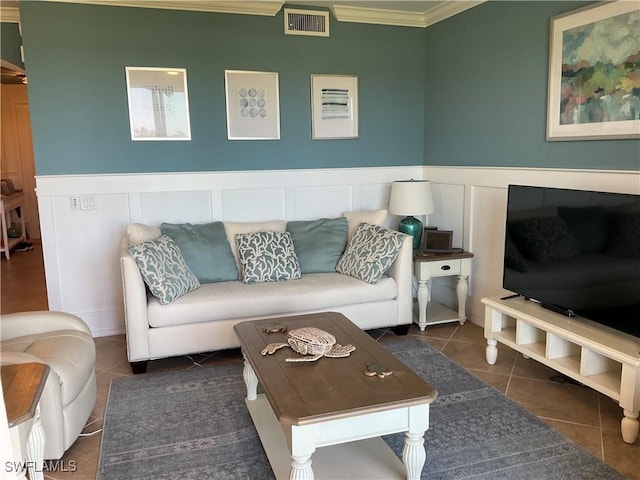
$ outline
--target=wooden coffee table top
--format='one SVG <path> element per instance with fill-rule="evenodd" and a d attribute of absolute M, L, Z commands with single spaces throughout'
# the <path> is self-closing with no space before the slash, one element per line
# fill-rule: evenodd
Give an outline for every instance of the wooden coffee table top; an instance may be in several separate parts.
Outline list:
<path fill-rule="evenodd" d="M 255 372 L 276 416 L 282 424 L 300 425 L 420 404 L 432 403 L 438 394 L 435 389 L 391 354 L 385 348 L 341 314 L 332 312 L 241 322 L 234 329 L 240 341 L 243 352 Z M 285 358 L 301 356 L 290 348 L 283 348 L 271 355 L 262 356 L 261 351 L 269 343 L 286 342 L 286 333 L 264 333 L 264 328 L 276 324 L 286 325 L 289 331 L 298 328 L 312 326 L 327 331 L 336 337 L 337 343 L 344 345 L 350 344 L 356 347 L 349 357 L 341 358 L 324 357 L 314 362 L 286 363 Z M 365 376 L 364 373 L 370 363 L 378 363 L 393 371 L 393 375 L 383 378 Z"/>

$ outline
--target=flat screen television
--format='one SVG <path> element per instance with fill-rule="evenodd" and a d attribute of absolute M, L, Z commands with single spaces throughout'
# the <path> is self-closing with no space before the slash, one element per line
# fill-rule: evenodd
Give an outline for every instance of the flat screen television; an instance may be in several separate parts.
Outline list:
<path fill-rule="evenodd" d="M 503 288 L 526 298 L 539 302 L 545 307 L 569 316 L 588 319 L 640 338 L 640 195 L 517 185 L 509 185 L 506 220 L 503 279 Z"/>

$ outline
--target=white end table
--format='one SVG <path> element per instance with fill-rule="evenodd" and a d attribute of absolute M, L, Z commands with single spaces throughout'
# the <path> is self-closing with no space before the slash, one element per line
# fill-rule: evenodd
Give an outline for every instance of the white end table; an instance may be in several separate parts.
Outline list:
<path fill-rule="evenodd" d="M 415 256 L 414 261 L 414 269 L 418 284 L 418 290 L 417 295 L 419 311 L 418 323 L 420 330 L 424 331 L 427 325 L 431 325 L 458 321 L 462 326 L 466 320 L 466 303 L 468 292 L 468 281 L 470 274 L 473 254 L 465 251 L 458 253 L 442 253 L 426 254 L 422 253 Z M 429 282 L 434 277 L 458 276 L 458 282 L 456 288 L 458 304 L 457 312 L 431 301 L 429 287 Z"/>

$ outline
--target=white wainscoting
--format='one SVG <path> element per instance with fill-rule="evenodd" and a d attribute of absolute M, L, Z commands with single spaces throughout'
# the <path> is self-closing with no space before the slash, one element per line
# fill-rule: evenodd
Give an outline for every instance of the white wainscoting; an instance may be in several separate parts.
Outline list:
<path fill-rule="evenodd" d="M 467 313 L 472 322 L 482 324 L 484 311 L 480 298 L 501 294 L 503 241 L 507 186 L 512 183 L 634 193 L 640 193 L 640 173 L 633 172 L 540 169 L 410 166 L 372 168 L 233 172 L 160 173 L 154 174 L 43 176 L 36 178 L 49 305 L 50 309 L 74 313 L 86 321 L 95 337 L 125 332 L 119 264 L 119 244 L 128 224 L 135 222 L 157 225 L 163 222 L 184 223 L 201 223 L 215 221 L 301 220 L 339 216 L 345 211 L 369 210 L 387 207 L 390 185 L 393 180 L 414 178 L 433 180 L 436 211 L 425 220 L 427 224 L 454 231 L 454 246 L 460 246 L 475 253 Z M 443 278 L 435 282 L 432 298 L 450 306 L 455 305 L 455 280 Z M 95 197 L 95 210 L 71 210 L 71 199 L 74 195 Z M 393 228 L 398 219 L 391 217 L 388 224 Z"/>
<path fill-rule="evenodd" d="M 220 220 L 226 221 L 301 220 L 339 216 L 346 211 L 371 210 L 387 207 L 391 181 L 400 179 L 421 178 L 423 166 L 405 167 L 235 172 L 205 172 L 166 174 L 43 176 L 37 177 L 37 193 L 40 212 L 49 308 L 74 313 L 86 321 L 95 336 L 105 336 L 124 332 L 124 320 L 121 279 L 119 263 L 119 246 L 127 225 L 136 222 L 159 226 L 162 222 L 179 223 L 203 223 Z M 71 209 L 71 197 L 78 195 L 81 201 L 87 195 L 95 197 L 94 210 Z M 398 220 L 391 218 L 389 226 Z"/>
<path fill-rule="evenodd" d="M 467 312 L 468 319 L 479 325 L 484 325 L 484 306 L 480 301 L 483 297 L 510 294 L 502 288 L 502 265 L 503 259 L 507 189 L 509 184 L 516 184 L 640 194 L 640 172 L 617 171 L 480 167 L 448 167 L 426 166 L 422 178 L 431 180 L 434 184 L 436 214 L 430 216 L 429 224 L 454 230 L 454 246 L 463 247 L 474 254 Z M 449 306 L 455 305 L 455 279 L 447 277 L 434 280 L 432 296 L 437 300 Z"/>

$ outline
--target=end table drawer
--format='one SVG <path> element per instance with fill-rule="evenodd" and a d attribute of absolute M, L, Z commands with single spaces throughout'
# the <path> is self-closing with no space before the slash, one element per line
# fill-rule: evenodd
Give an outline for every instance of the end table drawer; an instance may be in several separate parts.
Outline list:
<path fill-rule="evenodd" d="M 459 275 L 461 270 L 461 263 L 459 259 L 454 259 L 450 260 L 445 260 L 429 262 L 422 262 L 417 264 L 418 268 L 422 269 L 422 272 L 429 272 L 431 277 Z"/>

